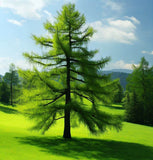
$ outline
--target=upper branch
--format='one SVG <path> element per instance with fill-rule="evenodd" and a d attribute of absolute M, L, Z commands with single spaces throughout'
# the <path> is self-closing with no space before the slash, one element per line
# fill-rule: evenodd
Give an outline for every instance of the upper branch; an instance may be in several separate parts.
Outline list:
<path fill-rule="evenodd" d="M 53 43 L 51 39 L 49 38 L 42 37 L 38 37 L 34 35 L 33 34 L 33 39 L 37 42 L 35 43 L 42 45 L 40 46 L 53 47 L 52 43 L 53 45 Z"/>

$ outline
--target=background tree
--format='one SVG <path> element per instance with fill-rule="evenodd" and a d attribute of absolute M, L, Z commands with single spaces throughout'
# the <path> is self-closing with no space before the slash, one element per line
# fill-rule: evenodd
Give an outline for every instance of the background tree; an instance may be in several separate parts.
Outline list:
<path fill-rule="evenodd" d="M 123 105 L 126 111 L 125 112 L 125 120 L 129 122 L 141 124 L 143 124 L 144 121 L 142 117 L 143 117 L 143 106 L 141 102 L 142 101 L 139 101 L 138 97 L 135 92 L 132 93 L 126 92 L 123 102 Z"/>
<path fill-rule="evenodd" d="M 3 78 L 5 82 L 9 85 L 10 91 L 10 104 L 13 105 L 13 99 L 15 98 L 15 94 L 17 89 L 16 87 L 19 83 L 19 79 L 17 70 L 16 69 L 14 64 L 12 64 L 14 63 L 10 64 L 9 68 L 9 72 L 6 72 Z"/>
<path fill-rule="evenodd" d="M 133 66 L 133 71 L 131 75 L 129 76 L 127 80 L 128 80 L 127 90 L 134 95 L 131 98 L 138 102 L 136 106 L 136 103 L 135 105 L 131 105 L 131 107 L 133 106 L 134 110 L 131 109 L 133 113 L 134 111 L 137 117 L 138 116 L 139 118 L 139 114 L 137 114 L 137 111 L 140 110 L 142 111 L 138 111 L 144 114 L 141 117 L 141 124 L 153 125 L 153 82 L 153 67 L 149 67 L 149 63 L 146 61 L 144 57 L 143 57 L 138 67 L 134 65 Z M 138 108 L 136 107 L 139 106 Z M 136 110 L 134 109 L 137 108 Z M 128 116 L 130 116 L 129 114 Z"/>
<path fill-rule="evenodd" d="M 0 102 L 4 103 L 9 104 L 10 94 L 9 93 L 9 89 L 7 83 L 2 80 L 0 83 Z"/>
<path fill-rule="evenodd" d="M 72 4 L 64 5 L 58 15 L 54 24 L 47 22 L 44 25 L 45 28 L 52 36 L 42 37 L 33 36 L 33 37 L 37 44 L 47 48 L 47 51 L 41 55 L 34 53 L 29 54 L 24 52 L 24 56 L 33 64 L 38 64 L 44 68 L 39 72 L 36 68 L 32 71 L 21 71 L 21 74 L 26 81 L 26 85 L 28 89 L 24 90 L 24 92 L 30 100 L 32 102 L 37 103 L 36 106 L 31 109 L 27 110 L 26 114 L 31 118 L 37 119 L 37 124 L 33 129 L 43 130 L 41 131 L 44 132 L 53 124 L 58 120 L 64 118 L 64 131 L 63 138 L 71 138 L 70 125 L 70 119 L 76 115 L 79 117 L 74 119 L 84 123 L 92 133 L 103 132 L 109 127 L 113 127 L 117 129 L 121 129 L 121 123 L 118 117 L 107 114 L 100 109 L 99 102 L 109 102 L 115 89 L 116 81 L 110 81 L 108 76 L 98 74 L 98 69 L 102 69 L 109 60 L 111 58 L 104 58 L 96 61 L 92 59 L 97 52 L 97 50 L 88 51 L 87 44 L 94 33 L 93 28 L 89 27 L 85 28 L 85 17 L 75 10 L 75 5 Z M 23 100 L 27 97 L 24 94 Z M 30 93 L 28 92 L 30 87 Z"/>
<path fill-rule="evenodd" d="M 114 94 L 114 98 L 113 102 L 116 103 L 121 103 L 124 95 L 123 88 L 120 83 L 119 81 L 117 84 L 117 89 L 115 93 Z"/>

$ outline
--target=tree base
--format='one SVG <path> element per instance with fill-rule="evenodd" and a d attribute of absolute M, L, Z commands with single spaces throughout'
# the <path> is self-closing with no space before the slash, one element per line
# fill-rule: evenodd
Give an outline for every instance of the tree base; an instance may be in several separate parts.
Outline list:
<path fill-rule="evenodd" d="M 71 134 L 69 133 L 64 133 L 63 138 L 66 139 L 71 139 Z"/>

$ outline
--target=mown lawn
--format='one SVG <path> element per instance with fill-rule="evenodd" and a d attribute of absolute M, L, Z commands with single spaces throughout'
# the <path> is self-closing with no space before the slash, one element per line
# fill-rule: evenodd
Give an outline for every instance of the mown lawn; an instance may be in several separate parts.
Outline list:
<path fill-rule="evenodd" d="M 30 131 L 27 129 L 34 123 L 30 121 L 17 112 L 16 108 L 14 108 L 0 104 L 0 160 L 79 160 L 118 160 L 153 160 L 153 127 L 148 127 L 146 126 L 129 123 L 124 122 L 122 131 L 118 132 L 114 130 L 110 130 L 103 134 L 95 136 L 91 135 L 86 128 L 82 125 L 79 127 L 72 129 L 72 135 L 73 139 L 70 141 L 62 139 L 63 129 L 63 123 L 61 119 L 57 125 L 52 127 L 44 136 L 39 133 Z M 102 107 L 107 111 L 113 114 L 123 114 L 124 112 L 121 106 L 117 105 L 112 106 Z"/>

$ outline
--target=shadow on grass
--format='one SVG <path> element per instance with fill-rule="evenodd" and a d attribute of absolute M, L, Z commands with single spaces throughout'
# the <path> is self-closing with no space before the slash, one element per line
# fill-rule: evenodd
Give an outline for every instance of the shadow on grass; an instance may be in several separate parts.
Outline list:
<path fill-rule="evenodd" d="M 14 114 L 18 113 L 18 111 L 12 108 L 11 108 L 0 106 L 0 111 L 5 112 L 3 113 Z"/>
<path fill-rule="evenodd" d="M 83 159 L 85 158 L 92 159 L 92 158 L 96 160 L 109 159 L 128 160 L 151 160 L 153 157 L 153 147 L 150 147 L 134 143 L 130 143 L 117 141 L 113 141 L 96 139 L 80 138 L 75 138 L 71 140 L 65 140 L 61 138 L 34 137 L 29 137 L 19 138 L 20 137 L 17 138 L 20 143 L 32 145 L 39 147 L 41 151 L 51 154 L 79 159 Z"/>
<path fill-rule="evenodd" d="M 112 109 L 125 110 L 123 109 L 125 108 L 116 106 L 110 105 L 107 105 L 103 106 L 111 109 Z"/>

